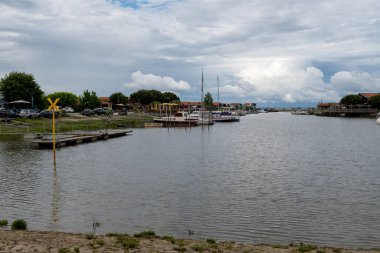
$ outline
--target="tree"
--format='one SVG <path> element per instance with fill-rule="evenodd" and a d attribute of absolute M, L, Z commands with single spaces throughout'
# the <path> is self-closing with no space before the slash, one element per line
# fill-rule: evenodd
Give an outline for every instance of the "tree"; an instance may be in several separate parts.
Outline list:
<path fill-rule="evenodd" d="M 211 93 L 209 92 L 208 91 L 205 95 L 204 99 L 204 103 L 206 107 L 211 107 L 213 103 L 213 99 Z"/>
<path fill-rule="evenodd" d="M 160 103 L 161 102 L 166 103 L 175 102 L 173 101 L 178 101 L 180 100 L 178 96 L 175 94 L 171 92 L 165 92 L 163 93 L 162 94 Z"/>
<path fill-rule="evenodd" d="M 179 101 L 179 97 L 173 93 L 172 92 L 168 92 L 162 93 L 160 91 L 154 90 L 140 90 L 130 95 L 130 99 L 132 102 L 139 103 L 143 105 L 148 105 L 152 103 L 153 102 L 158 102 L 162 103 L 175 101 Z"/>
<path fill-rule="evenodd" d="M 350 105 L 363 104 L 365 102 L 364 98 L 359 95 L 350 94 L 352 95 L 347 95 L 340 100 L 340 103 L 346 105 Z"/>
<path fill-rule="evenodd" d="M 33 75 L 22 72 L 11 72 L 4 77 L 0 79 L 0 92 L 3 96 L 5 100 L 9 102 L 17 100 L 21 100 L 30 101 L 34 107 L 42 108 L 45 104 L 43 100 L 43 92 L 40 87 L 36 82 Z"/>
<path fill-rule="evenodd" d="M 377 96 L 370 97 L 370 98 L 368 102 L 368 103 L 374 107 L 380 109 L 380 95 L 375 95 Z"/>
<path fill-rule="evenodd" d="M 109 97 L 110 103 L 111 101 L 114 105 L 118 104 L 121 104 L 126 105 L 128 102 L 128 97 L 126 97 L 123 93 L 119 92 L 115 93 L 114 93 Z"/>
<path fill-rule="evenodd" d="M 101 106 L 101 102 L 94 91 L 89 92 L 88 90 L 85 90 L 82 96 L 80 96 L 80 104 L 83 109 L 94 108 L 99 107 Z"/>
<path fill-rule="evenodd" d="M 63 107 L 71 107 L 75 109 L 76 110 L 78 109 L 79 101 L 79 97 L 76 95 L 72 93 L 68 92 L 54 92 L 56 93 L 49 94 L 47 97 L 51 98 L 52 101 L 55 101 L 56 98 L 60 98 L 58 105 L 60 105 Z"/>

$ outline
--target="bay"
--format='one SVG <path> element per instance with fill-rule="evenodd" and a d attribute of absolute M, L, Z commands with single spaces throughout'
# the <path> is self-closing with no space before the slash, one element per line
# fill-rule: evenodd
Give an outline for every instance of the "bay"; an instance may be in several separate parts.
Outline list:
<path fill-rule="evenodd" d="M 372 119 L 333 118 L 309 116 L 296 116 L 289 113 L 268 113 L 242 117 L 239 123 L 219 123 L 209 127 L 178 128 L 134 129 L 133 135 L 104 141 L 63 148 L 57 151 L 57 165 L 54 173 L 51 150 L 40 150 L 33 148 L 23 140 L 0 140 L 0 219 L 12 220 L 22 218 L 27 220 L 31 230 L 54 230 L 72 232 L 91 232 L 93 219 L 101 223 L 96 233 L 119 232 L 133 233 L 151 229 L 160 234 L 187 237 L 190 229 L 196 238 L 212 238 L 220 240 L 261 243 L 286 243 L 290 241 L 335 246 L 363 248 L 380 247 L 380 159 L 379 155 L 380 129 Z"/>

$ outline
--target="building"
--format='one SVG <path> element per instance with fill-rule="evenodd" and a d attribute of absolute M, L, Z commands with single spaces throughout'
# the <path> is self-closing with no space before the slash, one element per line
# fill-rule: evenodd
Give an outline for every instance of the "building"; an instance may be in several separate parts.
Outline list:
<path fill-rule="evenodd" d="M 99 97 L 99 98 L 101 102 L 101 107 L 104 108 L 111 108 L 112 110 L 113 104 L 113 103 L 109 101 L 109 97 Z"/>
<path fill-rule="evenodd" d="M 365 103 L 369 103 L 368 102 L 370 98 L 376 96 L 380 96 L 380 93 L 359 93 L 358 95 L 362 97 L 365 101 Z"/>

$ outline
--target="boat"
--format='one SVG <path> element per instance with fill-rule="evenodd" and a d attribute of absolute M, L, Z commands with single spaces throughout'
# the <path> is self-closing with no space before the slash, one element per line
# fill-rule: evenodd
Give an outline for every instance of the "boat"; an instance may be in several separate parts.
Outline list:
<path fill-rule="evenodd" d="M 240 117 L 232 114 L 231 112 L 225 111 L 221 112 L 215 111 L 217 112 L 213 112 L 213 120 L 216 122 L 236 122 L 240 121 Z"/>
<path fill-rule="evenodd" d="M 290 113 L 293 115 L 306 115 L 309 114 L 305 111 L 301 110 L 297 110 Z"/>
<path fill-rule="evenodd" d="M 180 111 L 172 115 L 162 117 L 158 117 L 153 119 L 154 123 L 161 123 L 163 127 L 182 127 L 193 126 L 197 126 L 198 124 L 197 120 L 193 119 L 190 119 L 187 112 L 185 111 Z"/>
<path fill-rule="evenodd" d="M 379 126 L 380 124 L 380 113 L 378 113 L 376 122 Z"/>
<path fill-rule="evenodd" d="M 213 125 L 214 123 L 212 112 L 208 111 L 201 110 L 197 111 L 194 111 L 188 115 L 188 118 L 191 120 L 196 120 L 199 126 L 200 125 Z"/>

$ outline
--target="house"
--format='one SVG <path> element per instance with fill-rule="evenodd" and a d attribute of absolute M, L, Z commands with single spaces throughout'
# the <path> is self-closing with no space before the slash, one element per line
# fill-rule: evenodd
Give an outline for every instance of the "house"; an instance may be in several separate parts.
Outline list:
<path fill-rule="evenodd" d="M 374 96 L 379 96 L 380 94 L 380 93 L 359 93 L 358 95 L 362 97 L 365 101 L 365 103 L 368 103 L 369 99 Z"/>
<path fill-rule="evenodd" d="M 101 107 L 104 108 L 111 108 L 113 107 L 113 103 L 109 101 L 109 97 L 99 97 L 99 98 L 101 102 Z"/>

